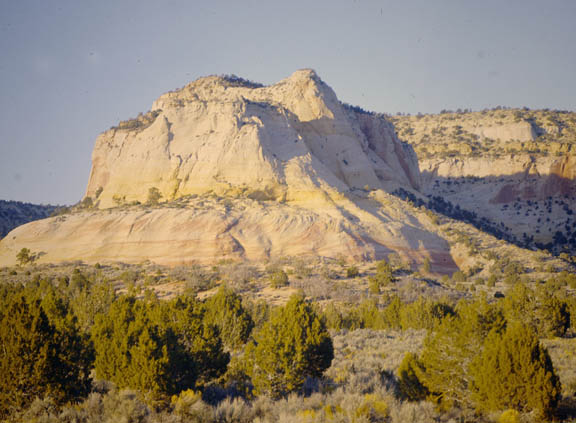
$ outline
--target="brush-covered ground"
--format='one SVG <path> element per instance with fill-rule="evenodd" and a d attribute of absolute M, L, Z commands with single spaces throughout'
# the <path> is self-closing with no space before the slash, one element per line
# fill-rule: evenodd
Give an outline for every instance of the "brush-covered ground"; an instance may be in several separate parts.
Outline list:
<path fill-rule="evenodd" d="M 576 327 L 576 279 L 571 264 L 542 252 L 534 262 L 496 249 L 494 253 L 478 252 L 486 264 L 455 273 L 451 276 L 432 274 L 426 264 L 415 270 L 392 254 L 387 261 L 351 263 L 344 260 L 287 258 L 265 263 L 217 262 L 210 266 L 166 267 L 148 263 L 133 265 L 118 263 L 88 265 L 78 262 L 58 265 L 32 264 L 0 269 L 2 341 L 13 340 L 14 324 L 10 319 L 16 309 L 11 299 L 22 295 L 31 310 L 37 303 L 55 330 L 77 331 L 80 350 L 92 351 L 83 360 L 84 391 L 61 396 L 51 375 L 19 383 L 30 392 L 15 403 L 11 397 L 16 388 L 0 390 L 3 418 L 8 421 L 45 422 L 209 422 L 268 422 L 381 421 L 385 422 L 518 421 L 576 421 Z M 549 353 L 558 382 L 550 393 L 553 398 L 545 410 L 527 400 L 485 408 L 478 398 L 479 388 L 465 380 L 481 377 L 467 366 L 489 349 L 490 330 L 502 339 L 519 322 L 529 328 Z M 272 322 L 299 297 L 312 313 L 310 331 L 325 330 L 332 342 L 332 360 L 315 373 L 305 370 L 288 384 L 284 378 L 290 372 L 278 364 L 282 357 L 272 357 L 275 374 L 258 346 L 270 342 L 269 351 L 283 351 L 282 327 L 290 327 L 289 320 L 276 327 Z M 171 386 L 161 364 L 177 356 L 159 354 L 170 347 L 168 332 L 182 337 L 176 326 L 165 328 L 168 310 L 194 309 L 186 319 L 216 328 L 210 337 L 189 328 L 187 342 L 196 345 L 190 363 L 202 363 L 187 384 Z M 455 375 L 434 381 L 424 369 L 434 369 L 437 340 L 453 348 Z M 6 355 L 0 358 L 2 378 L 14 378 Z M 265 380 L 272 378 L 277 384 L 268 385 L 256 369 L 267 369 Z M 116 361 L 125 363 L 113 372 L 108 366 Z M 417 361 L 403 363 L 408 353 L 414 354 Z M 472 352 L 462 346 L 461 340 L 476 346 Z M 215 311 L 233 309 L 232 317 Z M 450 388 L 460 390 L 448 401 Z M 464 240 L 460 248 L 475 248 Z M 132 325 L 143 321 L 140 333 Z M 520 385 L 537 385 L 536 378 Z M 155 371 L 147 369 L 151 362 L 156 363 Z M 299 361 L 288 353 L 290 363 Z M 166 316 L 156 322 L 152 316 Z"/>

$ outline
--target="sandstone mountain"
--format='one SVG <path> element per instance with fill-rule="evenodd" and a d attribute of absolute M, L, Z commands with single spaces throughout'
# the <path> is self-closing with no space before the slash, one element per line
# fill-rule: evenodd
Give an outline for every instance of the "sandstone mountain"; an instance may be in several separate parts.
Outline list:
<path fill-rule="evenodd" d="M 544 110 L 512 109 L 497 109 L 480 112 L 448 112 L 435 115 L 391 116 L 400 137 L 410 143 L 417 151 L 422 172 L 422 191 L 432 198 L 441 198 L 464 211 L 469 211 L 514 237 L 524 246 L 550 249 L 558 253 L 564 251 L 574 255 L 576 251 L 576 217 L 573 213 L 576 206 L 576 113 Z"/>
<path fill-rule="evenodd" d="M 106 208 L 120 202 L 146 201 L 150 187 L 157 188 L 164 199 L 171 200 L 192 194 L 212 193 L 228 197 L 245 196 L 267 200 L 297 202 L 323 199 L 331 194 L 369 187 L 373 189 L 389 188 L 399 185 L 417 188 L 420 182 L 416 154 L 395 138 L 393 128 L 387 120 L 357 113 L 352 109 L 343 107 L 332 90 L 311 70 L 303 70 L 270 87 L 259 87 L 238 79 L 217 77 L 202 78 L 177 91 L 165 94 L 153 103 L 151 112 L 134 120 L 125 122 L 101 135 L 96 142 L 87 195 L 97 199 L 99 208 Z"/>
<path fill-rule="evenodd" d="M 411 147 L 397 138 L 392 125 L 385 117 L 342 104 L 331 89 L 312 70 L 301 70 L 274 85 L 263 86 L 235 77 L 208 77 L 197 80 L 179 90 L 165 94 L 155 101 L 150 112 L 120 124 L 98 136 L 93 154 L 93 164 L 86 195 L 81 208 L 73 213 L 28 224 L 14 230 L 0 244 L 0 263 L 13 263 L 17 250 L 26 247 L 39 254 L 41 261 L 51 262 L 67 260 L 136 262 L 146 260 L 167 264 L 206 262 L 221 258 L 262 259 L 273 257 L 310 255 L 332 257 L 379 258 L 395 252 L 416 265 L 429 258 L 435 271 L 449 272 L 456 269 L 448 243 L 435 228 L 429 215 L 390 194 L 399 190 L 417 195 L 422 183 L 416 155 Z"/>

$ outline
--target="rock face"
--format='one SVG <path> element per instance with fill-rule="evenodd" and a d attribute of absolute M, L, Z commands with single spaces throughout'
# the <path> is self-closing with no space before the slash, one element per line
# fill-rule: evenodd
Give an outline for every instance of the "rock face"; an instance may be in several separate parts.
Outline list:
<path fill-rule="evenodd" d="M 505 203 L 514 201 L 519 197 L 525 200 L 543 200 L 552 196 L 576 196 L 576 156 L 553 157 L 549 156 L 540 157 L 528 154 L 511 154 L 500 157 L 483 157 L 427 159 L 421 161 L 424 185 L 434 191 L 430 184 L 439 179 L 451 179 L 482 178 L 493 181 L 491 185 L 496 188 L 494 196 L 488 199 L 489 203 Z M 505 196 L 505 191 L 517 193 L 513 196 Z"/>
<path fill-rule="evenodd" d="M 166 264 L 209 262 L 219 258 L 260 259 L 272 257 L 310 255 L 330 257 L 380 258 L 394 252 L 415 264 L 431 259 L 434 271 L 450 272 L 456 269 L 448 243 L 436 233 L 427 214 L 388 194 L 399 188 L 414 192 L 421 186 L 421 179 L 416 156 L 412 148 L 398 139 L 390 122 L 383 117 L 341 104 L 332 90 L 312 70 L 301 70 L 279 83 L 265 87 L 236 78 L 210 77 L 200 79 L 177 91 L 167 93 L 154 102 L 151 112 L 121 124 L 99 136 L 93 153 L 93 165 L 86 194 L 92 201 L 93 209 L 29 224 L 12 231 L 0 245 L 0 263 L 12 263 L 18 250 L 24 246 L 41 255 L 40 261 L 84 260 L 88 262 L 149 260 Z M 161 195 L 160 204 L 145 206 L 152 188 Z"/>
<path fill-rule="evenodd" d="M 226 196 L 250 195 L 255 198 L 288 201 L 306 201 L 325 197 L 326 193 L 341 192 L 368 187 L 375 189 L 389 188 L 399 184 L 416 188 L 420 185 L 417 159 L 412 149 L 398 141 L 389 122 L 381 117 L 357 113 L 341 104 L 332 90 L 312 70 L 301 70 L 273 86 L 255 88 L 250 84 L 219 77 L 202 78 L 177 91 L 165 94 L 155 101 L 149 114 L 103 133 L 98 139 L 93 154 L 93 165 L 86 195 L 98 199 L 99 208 L 107 208 L 121 202 L 146 201 L 149 189 L 155 186 L 166 200 L 173 200 L 187 195 L 211 192 Z"/>
<path fill-rule="evenodd" d="M 430 196 L 440 197 L 464 210 L 474 213 L 518 238 L 526 246 L 544 248 L 557 252 L 576 253 L 576 155 L 576 113 L 544 110 L 515 109 L 465 113 L 445 113 L 438 115 L 410 116 L 393 118 L 399 132 L 418 152 L 422 176 L 421 191 Z"/>

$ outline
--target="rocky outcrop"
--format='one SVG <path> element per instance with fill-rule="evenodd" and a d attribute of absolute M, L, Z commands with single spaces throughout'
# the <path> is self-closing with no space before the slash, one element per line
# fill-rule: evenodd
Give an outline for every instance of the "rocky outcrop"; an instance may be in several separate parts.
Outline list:
<path fill-rule="evenodd" d="M 394 117 L 398 132 L 418 151 L 421 172 L 422 192 L 432 197 L 440 197 L 465 211 L 474 213 L 494 226 L 517 238 L 523 245 L 547 249 L 557 252 L 565 251 L 576 252 L 576 223 L 574 211 L 576 207 L 576 113 L 539 110 L 513 109 L 466 113 L 446 113 L 435 115 Z"/>
<path fill-rule="evenodd" d="M 202 78 L 177 91 L 167 93 L 154 102 L 150 113 L 105 132 L 97 140 L 93 155 L 93 164 L 86 195 L 98 200 L 99 207 L 106 208 L 122 202 L 146 202 L 149 188 L 156 187 L 167 201 L 188 195 L 211 192 L 225 196 L 247 195 L 264 199 L 287 201 L 317 201 L 327 194 L 365 188 L 382 189 L 397 185 L 419 187 L 418 160 L 410 147 L 398 141 L 389 123 L 382 117 L 362 114 L 343 107 L 332 90 L 312 70 L 301 70 L 271 87 L 258 87 L 221 77 Z"/>
<path fill-rule="evenodd" d="M 523 142 L 536 140 L 537 132 L 530 122 L 521 121 L 519 122 L 513 122 L 496 125 L 474 125 L 464 124 L 463 129 L 482 138 L 488 138 L 500 141 L 508 141 L 515 140 Z"/>
<path fill-rule="evenodd" d="M 101 211 L 89 211 L 47 219 L 19 227 L 0 243 L 0 264 L 12 264 L 19 249 L 24 245 L 38 255 L 40 261 L 56 262 L 78 260 L 92 263 L 118 261 L 135 263 L 150 260 L 159 264 L 174 265 L 212 262 L 218 259 L 258 260 L 296 256 L 344 257 L 357 260 L 384 257 L 393 252 L 413 263 L 421 263 L 427 256 L 432 259 L 436 271 L 452 272 L 455 268 L 447 243 L 428 229 L 430 225 L 424 215 L 408 216 L 401 201 L 389 195 L 389 212 L 375 198 L 357 198 L 358 205 L 344 204 L 331 208 L 314 210 L 285 204 L 244 199 L 231 201 L 214 198 L 199 198 L 191 200 L 184 206 L 143 209 L 139 207 Z"/>
<path fill-rule="evenodd" d="M 532 248 L 543 248 L 557 252 L 566 250 L 571 251 L 576 245 L 576 214 L 576 161 L 574 156 L 554 157 L 517 154 L 496 158 L 476 158 L 470 157 L 439 159 L 430 159 L 422 161 L 423 177 L 423 191 L 431 197 L 440 197 L 463 210 L 472 212 L 489 221 L 495 226 L 516 237 L 522 244 Z"/>
<path fill-rule="evenodd" d="M 396 137 L 393 127 L 385 117 L 341 104 L 331 89 L 312 70 L 301 70 L 279 83 L 266 87 L 231 77 L 209 77 L 200 79 L 179 90 L 162 95 L 153 105 L 151 112 L 121 123 L 98 137 L 94 150 L 92 168 L 84 204 L 94 204 L 94 209 L 29 224 L 14 230 L 0 245 L 0 263 L 13 264 L 17 250 L 25 246 L 38 254 L 41 261 L 83 260 L 89 262 L 150 260 L 166 264 L 208 262 L 221 258 L 257 260 L 271 257 L 313 255 L 317 256 L 378 259 L 395 252 L 417 266 L 429 257 L 434 271 L 451 272 L 456 269 L 448 243 L 436 233 L 429 216 L 390 194 L 399 188 L 417 193 L 422 184 L 415 151 Z M 146 205 L 152 188 L 161 195 L 160 204 Z"/>
<path fill-rule="evenodd" d="M 519 197 L 525 200 L 542 200 L 551 196 L 576 196 L 576 156 L 555 157 L 547 156 L 538 156 L 527 154 L 512 154 L 499 157 L 478 157 L 427 159 L 421 161 L 422 177 L 426 190 L 430 192 L 434 192 L 434 183 L 439 180 L 478 178 L 483 178 L 488 181 L 497 189 L 500 184 L 507 191 L 514 191 L 518 195 L 510 196 L 502 195 L 498 189 L 493 197 L 487 200 L 491 203 L 502 203 L 514 201 Z M 514 189 L 510 188 L 512 183 Z"/>

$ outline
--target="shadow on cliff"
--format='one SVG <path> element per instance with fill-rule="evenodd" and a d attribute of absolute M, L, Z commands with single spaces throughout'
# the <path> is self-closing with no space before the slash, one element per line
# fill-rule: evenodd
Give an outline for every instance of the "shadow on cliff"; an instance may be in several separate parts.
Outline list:
<path fill-rule="evenodd" d="M 521 173 L 483 177 L 440 177 L 428 172 L 422 172 L 423 178 L 426 182 L 424 190 L 427 194 L 427 198 L 419 198 L 413 194 L 401 189 L 394 192 L 398 197 L 409 200 L 418 206 L 424 206 L 445 216 L 471 224 L 480 230 L 524 248 L 535 249 L 545 249 L 556 254 L 567 252 L 573 255 L 576 253 L 576 180 L 562 177 L 554 174 L 541 176 Z M 551 229 L 550 241 L 546 242 L 534 242 L 534 234 L 524 234 L 520 237 L 502 221 L 495 222 L 478 214 L 482 209 L 508 211 L 516 210 L 520 220 L 521 214 L 538 213 L 543 222 L 549 222 L 549 226 L 556 224 L 555 230 Z M 475 193 L 481 194 L 492 189 L 482 203 L 479 210 L 468 210 L 446 199 L 452 195 L 466 193 L 471 196 Z M 534 232 L 539 228 L 534 227 Z"/>

